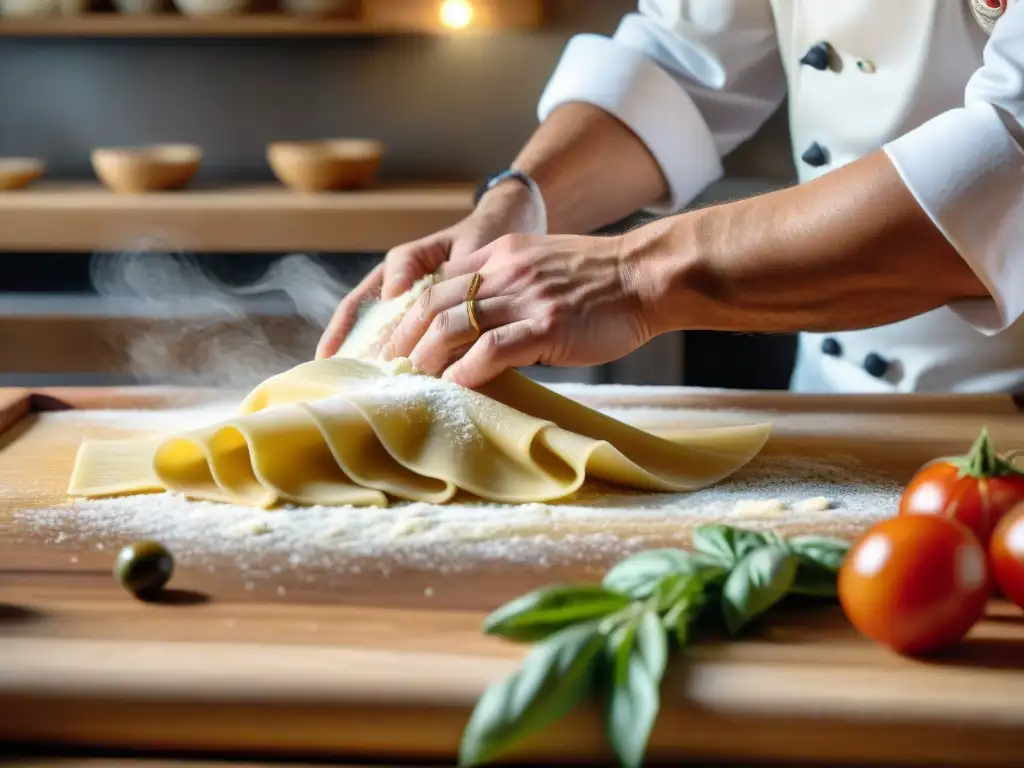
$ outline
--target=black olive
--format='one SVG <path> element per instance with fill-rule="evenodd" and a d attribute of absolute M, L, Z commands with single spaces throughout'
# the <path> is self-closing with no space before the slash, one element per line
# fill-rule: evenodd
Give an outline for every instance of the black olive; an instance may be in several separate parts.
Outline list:
<path fill-rule="evenodd" d="M 114 568 L 114 575 L 123 588 L 140 598 L 149 598 L 159 593 L 171 578 L 174 564 L 172 555 L 164 546 L 154 541 L 142 541 L 125 546 L 119 553 Z"/>

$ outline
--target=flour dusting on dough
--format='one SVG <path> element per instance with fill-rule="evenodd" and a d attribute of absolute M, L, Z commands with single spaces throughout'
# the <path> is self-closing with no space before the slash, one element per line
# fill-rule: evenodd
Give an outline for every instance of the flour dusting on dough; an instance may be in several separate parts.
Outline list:
<path fill-rule="evenodd" d="M 375 304 L 357 322 L 334 357 L 371 361 L 379 359 L 382 348 L 397 325 L 423 292 L 436 281 L 436 276 L 429 275 L 416 282 L 410 290 L 395 298 Z"/>
<path fill-rule="evenodd" d="M 326 398 L 318 402 L 318 409 L 329 412 L 332 408 L 347 410 L 350 402 L 364 402 L 372 405 L 377 412 L 408 421 L 421 418 L 424 409 L 430 414 L 432 423 L 447 430 L 454 439 L 464 443 L 480 439 L 480 433 L 467 408 L 467 404 L 473 399 L 483 396 L 440 379 L 422 375 L 402 372 L 392 376 L 386 376 L 364 381 L 354 379 L 341 395 Z"/>

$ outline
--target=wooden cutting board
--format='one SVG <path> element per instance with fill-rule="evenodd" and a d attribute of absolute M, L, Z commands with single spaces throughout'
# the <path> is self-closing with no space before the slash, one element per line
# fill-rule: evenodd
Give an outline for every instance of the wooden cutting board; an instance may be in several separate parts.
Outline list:
<path fill-rule="evenodd" d="M 224 392 L 165 389 L 0 391 L 0 739 L 95 747 L 339 756 L 357 759 L 452 759 L 469 710 L 487 685 L 512 671 L 525 650 L 479 634 L 484 614 L 513 596 L 554 581 L 598 578 L 610 563 L 592 559 L 583 565 L 493 561 L 443 573 L 400 565 L 339 573 L 285 571 L 273 580 L 251 580 L 235 557 L 223 556 L 211 567 L 179 566 L 170 603 L 150 606 L 127 598 L 110 577 L 112 558 L 125 537 L 92 542 L 41 534 L 18 512 L 61 504 L 75 451 L 83 436 L 112 436 L 111 428 L 56 418 L 59 409 L 167 409 L 224 399 Z M 1012 606 L 996 602 L 963 648 L 930 663 L 902 659 L 857 637 L 836 608 L 809 614 L 786 610 L 749 640 L 695 646 L 669 675 L 650 756 L 675 762 L 696 757 L 744 761 L 801 759 L 924 765 L 1019 765 L 1024 755 L 1024 617 Z M 933 456 L 965 450 L 985 423 L 1002 450 L 1024 446 L 1024 416 L 1009 398 L 998 396 L 824 396 L 604 388 L 583 399 L 594 406 L 650 408 L 648 429 L 666 435 L 691 426 L 771 421 L 775 426 L 765 456 L 850 457 L 902 481 Z M 582 711 L 526 746 L 519 756 L 536 759 L 607 760 L 597 712 Z M 685 526 L 651 518 L 638 521 L 649 546 L 686 544 Z M 798 530 L 851 535 L 826 513 Z"/>

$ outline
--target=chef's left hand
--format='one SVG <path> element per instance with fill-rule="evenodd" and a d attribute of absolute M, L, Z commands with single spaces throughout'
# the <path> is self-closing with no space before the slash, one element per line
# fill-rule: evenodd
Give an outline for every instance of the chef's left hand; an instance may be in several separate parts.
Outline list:
<path fill-rule="evenodd" d="M 444 279 L 427 289 L 397 327 L 384 351 L 385 358 L 410 357 L 416 369 L 472 388 L 486 383 L 506 369 L 540 363 L 557 366 L 583 366 L 607 363 L 631 352 L 652 338 L 645 317 L 645 298 L 653 294 L 653 287 L 619 237 L 541 236 L 510 235 L 499 239 L 460 262 L 458 275 L 444 274 Z M 474 306 L 481 334 L 472 329 L 465 301 L 474 271 L 482 275 Z"/>

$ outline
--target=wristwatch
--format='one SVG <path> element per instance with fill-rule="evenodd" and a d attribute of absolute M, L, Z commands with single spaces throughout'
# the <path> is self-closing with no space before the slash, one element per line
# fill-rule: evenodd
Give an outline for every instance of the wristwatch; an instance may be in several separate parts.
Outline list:
<path fill-rule="evenodd" d="M 507 169 L 496 174 L 489 176 L 485 182 L 478 187 L 474 197 L 474 206 L 478 204 L 483 196 L 489 191 L 500 184 L 511 180 L 522 184 L 530 191 L 531 197 L 538 220 L 535 227 L 535 234 L 547 235 L 547 214 L 545 202 L 539 187 L 533 179 L 526 173 L 515 169 Z"/>
<path fill-rule="evenodd" d="M 535 182 L 524 172 L 513 169 L 507 169 L 496 174 L 488 176 L 484 183 L 479 186 L 474 197 L 474 204 L 478 203 L 484 194 L 505 181 L 512 180 L 518 181 L 532 191 L 536 186 Z"/>

